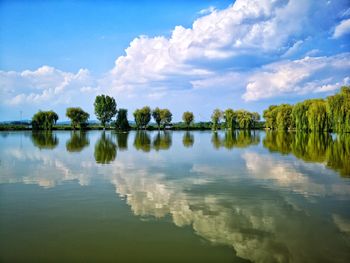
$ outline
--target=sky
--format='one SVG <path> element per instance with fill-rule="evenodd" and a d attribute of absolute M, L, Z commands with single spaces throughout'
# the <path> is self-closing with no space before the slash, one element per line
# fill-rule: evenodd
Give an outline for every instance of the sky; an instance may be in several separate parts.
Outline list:
<path fill-rule="evenodd" d="M 30 119 L 37 110 L 55 110 L 63 121 L 67 120 L 65 113 L 67 107 L 80 107 L 90 113 L 90 119 L 95 120 L 93 105 L 96 95 L 106 94 L 115 98 L 118 108 L 128 108 L 128 117 L 131 121 L 133 111 L 144 106 L 168 108 L 173 112 L 173 121 L 180 121 L 183 111 L 193 111 L 196 121 L 208 121 L 214 108 L 245 109 L 262 113 L 270 104 L 293 103 L 310 98 L 324 98 L 337 92 L 341 86 L 350 85 L 350 0 L 242 0 L 230 1 L 198 0 L 158 1 L 154 0 L 114 1 L 61 1 L 15 0 L 0 2 L 0 121 Z"/>

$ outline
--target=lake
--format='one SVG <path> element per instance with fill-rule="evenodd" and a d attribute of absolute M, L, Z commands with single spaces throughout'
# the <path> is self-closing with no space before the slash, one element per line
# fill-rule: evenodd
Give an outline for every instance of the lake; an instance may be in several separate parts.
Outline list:
<path fill-rule="evenodd" d="M 83 132 L 58 131 L 53 133 L 37 132 L 0 132 L 0 262 L 228 262 L 350 262 L 350 135 L 263 132 L 265 131 L 209 132 L 162 131 L 121 133 L 97 131 Z"/>

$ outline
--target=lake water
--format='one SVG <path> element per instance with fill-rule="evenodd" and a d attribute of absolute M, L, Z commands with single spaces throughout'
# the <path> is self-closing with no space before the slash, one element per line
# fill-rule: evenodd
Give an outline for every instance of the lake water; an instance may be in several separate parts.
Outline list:
<path fill-rule="evenodd" d="M 204 132 L 138 132 L 122 133 L 95 131 L 85 133 L 65 131 L 49 133 L 15 132 L 0 132 L 0 261 L 5 262 L 241 262 L 350 262 L 350 134 L 344 135 L 249 132 L 220 133 Z"/>

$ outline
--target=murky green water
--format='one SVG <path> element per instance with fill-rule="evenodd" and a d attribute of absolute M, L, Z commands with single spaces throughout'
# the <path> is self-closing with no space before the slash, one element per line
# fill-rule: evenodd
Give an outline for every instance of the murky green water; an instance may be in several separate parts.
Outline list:
<path fill-rule="evenodd" d="M 304 134 L 252 132 L 221 133 L 201 132 L 139 132 L 121 133 L 93 131 L 86 133 L 61 132 L 47 133 L 13 132 L 0 134 L 0 261 L 9 262 L 19 261 L 28 262 L 350 262 L 350 135 Z"/>

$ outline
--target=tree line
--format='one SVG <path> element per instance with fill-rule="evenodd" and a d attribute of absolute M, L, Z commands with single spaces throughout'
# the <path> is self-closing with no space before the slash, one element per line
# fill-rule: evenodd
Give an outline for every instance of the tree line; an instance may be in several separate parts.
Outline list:
<path fill-rule="evenodd" d="M 225 129 L 229 130 L 240 129 L 248 130 L 250 129 L 265 128 L 275 130 L 327 131 L 342 132 L 350 132 L 350 87 L 342 87 L 339 93 L 324 99 L 311 99 L 300 102 L 293 105 L 288 104 L 272 105 L 262 112 L 266 125 L 262 126 L 259 113 L 241 109 L 236 111 L 230 108 L 223 111 L 219 109 L 215 109 L 212 114 L 210 127 L 215 131 L 219 129 Z M 127 109 L 117 109 L 117 104 L 114 98 L 106 95 L 99 95 L 95 97 L 94 107 L 95 115 L 100 122 L 104 129 L 112 120 L 116 115 L 116 120 L 111 122 L 115 129 L 125 131 L 131 129 L 127 116 L 128 112 Z M 170 110 L 166 108 L 162 109 L 158 107 L 152 110 L 149 106 L 145 106 L 134 111 L 133 114 L 136 128 L 139 130 L 147 128 L 152 118 L 156 124 L 158 129 L 165 129 L 172 126 L 172 114 Z M 51 130 L 56 123 L 59 117 L 54 111 L 40 111 L 32 117 L 32 127 L 36 130 Z M 66 109 L 66 115 L 71 121 L 71 125 L 73 129 L 84 129 L 87 125 L 89 114 L 79 107 L 72 107 Z M 183 123 L 186 125 L 187 129 L 193 124 L 195 118 L 193 112 L 185 111 L 182 116 Z"/>
<path fill-rule="evenodd" d="M 350 87 L 342 87 L 339 93 L 328 97 L 325 99 L 311 99 L 305 100 L 294 105 L 286 104 L 276 105 L 272 105 L 262 113 L 266 122 L 265 124 L 266 128 L 274 130 L 290 130 L 328 132 L 350 132 Z"/>

